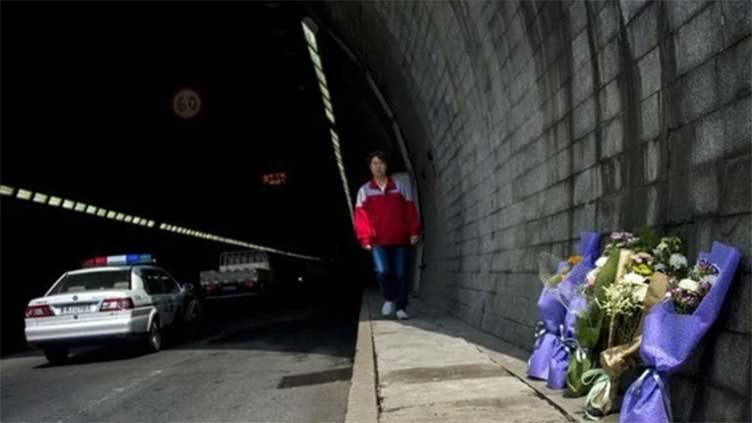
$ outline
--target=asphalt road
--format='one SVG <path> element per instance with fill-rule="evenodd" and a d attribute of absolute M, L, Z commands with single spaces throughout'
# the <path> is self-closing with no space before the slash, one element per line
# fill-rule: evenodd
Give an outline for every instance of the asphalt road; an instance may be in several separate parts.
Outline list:
<path fill-rule="evenodd" d="M 133 348 L 104 348 L 75 351 L 66 364 L 51 366 L 41 354 L 31 353 L 6 357 L 0 361 L 0 418 L 3 422 L 24 421 L 86 422 L 95 421 L 121 422 L 154 421 L 208 422 L 221 421 L 274 422 L 344 422 L 351 372 L 357 307 L 337 308 L 325 305 L 259 307 L 253 304 L 241 304 L 212 311 L 209 328 L 200 336 L 188 341 L 176 342 L 159 353 L 146 355 Z"/>

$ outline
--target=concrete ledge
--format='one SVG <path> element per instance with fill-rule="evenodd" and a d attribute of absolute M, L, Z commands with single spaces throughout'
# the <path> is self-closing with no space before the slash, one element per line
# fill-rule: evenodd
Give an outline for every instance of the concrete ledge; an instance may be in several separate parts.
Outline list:
<path fill-rule="evenodd" d="M 362 296 L 357 335 L 356 345 L 351 382 L 345 419 L 345 423 L 378 423 L 378 408 L 376 388 L 377 380 L 370 312 L 366 290 Z"/>

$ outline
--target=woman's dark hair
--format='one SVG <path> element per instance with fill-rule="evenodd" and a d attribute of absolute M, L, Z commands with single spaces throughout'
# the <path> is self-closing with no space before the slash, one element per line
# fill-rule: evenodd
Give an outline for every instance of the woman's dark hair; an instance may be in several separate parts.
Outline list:
<path fill-rule="evenodd" d="M 385 152 L 381 150 L 377 150 L 375 151 L 374 151 L 368 155 L 367 162 L 367 163 L 369 167 L 371 163 L 374 157 L 379 159 L 388 165 L 389 161 L 388 162 L 387 156 Z"/>

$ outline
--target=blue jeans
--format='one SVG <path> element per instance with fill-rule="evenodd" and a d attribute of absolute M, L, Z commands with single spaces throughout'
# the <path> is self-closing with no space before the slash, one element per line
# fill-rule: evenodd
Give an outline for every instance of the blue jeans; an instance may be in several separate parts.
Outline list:
<path fill-rule="evenodd" d="M 396 302 L 396 310 L 404 310 L 407 305 L 407 278 L 408 246 L 372 246 L 372 253 L 376 274 L 379 283 L 385 300 Z"/>

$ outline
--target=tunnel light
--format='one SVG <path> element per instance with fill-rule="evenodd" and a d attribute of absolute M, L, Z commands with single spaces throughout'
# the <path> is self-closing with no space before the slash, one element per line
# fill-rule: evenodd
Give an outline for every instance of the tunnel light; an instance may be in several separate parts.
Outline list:
<path fill-rule="evenodd" d="M 319 56 L 318 53 L 309 46 L 308 51 L 309 49 L 309 54 L 313 63 L 314 63 L 314 66 L 323 71 L 323 67 Z"/>
<path fill-rule="evenodd" d="M 155 221 L 153 220 L 149 220 L 147 224 L 147 225 L 149 228 L 153 228 L 155 225 Z"/>
<path fill-rule="evenodd" d="M 62 204 L 62 206 L 64 209 L 68 209 L 70 210 L 74 208 L 75 203 L 71 200 L 65 199 Z"/>
<path fill-rule="evenodd" d="M 327 99 L 328 100 L 330 100 L 330 95 L 329 91 L 327 87 L 320 83 L 319 82 L 319 87 L 323 97 Z"/>
<path fill-rule="evenodd" d="M 316 39 L 316 34 L 318 31 L 318 27 L 312 19 L 306 16 L 301 22 L 303 29 L 305 38 L 307 42 L 310 46 L 316 50 L 318 50 Z"/>
<path fill-rule="evenodd" d="M 116 215 L 116 212 L 114 211 L 108 211 L 106 217 L 108 219 L 114 219 Z"/>
<path fill-rule="evenodd" d="M 102 208 L 99 208 L 97 211 L 96 215 L 99 217 L 105 217 L 107 213 L 107 210 Z"/>
<path fill-rule="evenodd" d="M 129 223 L 131 223 L 133 218 L 131 215 L 125 215 L 124 220 L 124 222 Z"/>
<path fill-rule="evenodd" d="M 86 206 L 88 206 L 84 203 L 77 202 L 74 208 L 75 211 L 79 212 L 83 212 L 86 210 Z"/>
<path fill-rule="evenodd" d="M 325 109 L 325 113 L 329 121 L 333 124 L 335 124 L 335 119 L 333 114 L 329 109 Z"/>
<path fill-rule="evenodd" d="M 54 207 L 58 207 L 61 205 L 62 201 L 61 197 L 51 196 L 48 202 L 48 205 Z"/>
<path fill-rule="evenodd" d="M 141 220 L 141 218 L 139 217 L 134 217 L 132 221 L 132 223 L 136 225 L 140 224 Z"/>
<path fill-rule="evenodd" d="M 125 214 L 121 213 L 117 213 L 115 217 L 115 220 L 119 221 L 123 221 L 125 217 Z"/>
<path fill-rule="evenodd" d="M 320 82 L 321 83 L 326 86 L 328 86 L 327 82 L 326 77 L 322 71 L 318 68 L 314 67 L 317 77 Z"/>
<path fill-rule="evenodd" d="M 36 203 L 39 203 L 44 204 L 47 202 L 48 198 L 48 196 L 42 193 L 35 193 L 32 201 Z"/>
<path fill-rule="evenodd" d="M 4 185 L 0 185 L 0 195 L 7 196 L 12 196 L 14 192 L 14 188 Z"/>
<path fill-rule="evenodd" d="M 325 109 L 327 109 L 333 112 L 333 108 L 331 102 L 326 98 L 322 96 L 322 100 L 324 104 Z"/>
<path fill-rule="evenodd" d="M 84 211 L 88 214 L 93 215 L 96 213 L 97 209 L 97 207 L 89 205 L 89 206 L 86 207 L 86 211 Z"/>
<path fill-rule="evenodd" d="M 16 198 L 23 200 L 30 200 L 32 197 L 32 192 L 24 189 L 19 189 L 17 193 Z"/>
<path fill-rule="evenodd" d="M 159 229 L 162 230 L 166 230 L 166 229 L 168 225 L 165 223 L 161 223 Z"/>

